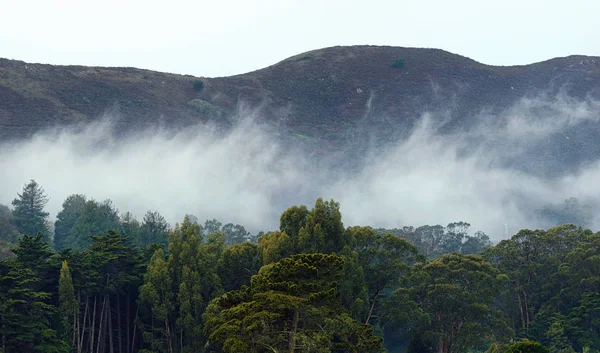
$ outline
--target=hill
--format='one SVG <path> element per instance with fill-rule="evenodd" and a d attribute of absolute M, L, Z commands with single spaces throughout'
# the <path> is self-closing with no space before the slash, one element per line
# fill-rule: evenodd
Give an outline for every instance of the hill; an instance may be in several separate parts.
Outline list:
<path fill-rule="evenodd" d="M 424 112 L 436 112 L 446 120 L 441 132 L 461 131 L 476 124 L 482 110 L 492 115 L 501 113 L 525 97 L 533 97 L 542 92 L 551 98 L 560 92 L 574 99 L 600 98 L 600 58 L 581 56 L 558 58 L 530 65 L 503 67 L 486 65 L 443 50 L 376 46 L 352 46 L 327 48 L 303 53 L 257 71 L 234 76 L 213 78 L 171 74 L 131 68 L 115 68 L 47 65 L 0 59 L 0 140 L 24 138 L 43 128 L 93 121 L 109 111 L 123 117 L 118 121 L 119 131 L 125 132 L 157 124 L 175 127 L 210 121 L 225 128 L 235 123 L 242 107 L 260 110 L 259 118 L 283 134 L 323 152 L 331 149 L 360 151 L 405 137 Z M 600 130 L 587 126 L 576 131 L 582 146 L 567 146 L 562 155 L 552 157 L 579 164 L 590 160 L 600 153 L 600 144 L 588 144 L 600 136 Z"/>

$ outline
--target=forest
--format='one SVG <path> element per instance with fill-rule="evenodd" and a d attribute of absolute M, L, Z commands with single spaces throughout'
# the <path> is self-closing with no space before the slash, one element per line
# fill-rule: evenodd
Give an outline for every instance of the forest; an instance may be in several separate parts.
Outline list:
<path fill-rule="evenodd" d="M 0 205 L 0 352 L 81 353 L 315 352 L 503 353 L 507 352 L 600 353 L 600 235 L 578 224 L 579 220 L 545 229 L 524 229 L 494 245 L 484 232 L 471 232 L 469 223 L 460 221 L 446 225 L 427 225 L 385 229 L 362 226 L 344 227 L 339 203 L 318 198 L 312 207 L 293 205 L 281 214 L 278 230 L 251 234 L 241 225 L 211 219 L 201 223 L 195 215 L 189 215 L 171 227 L 158 211 L 149 210 L 140 222 L 130 213 L 120 213 L 110 200 L 98 201 L 76 193 L 67 197 L 53 222 L 45 208 L 49 198 L 40 184 L 31 179 L 8 206 Z M 568 222 L 559 205 L 541 210 Z M 566 200 L 565 207 L 582 215 L 575 199 Z"/>

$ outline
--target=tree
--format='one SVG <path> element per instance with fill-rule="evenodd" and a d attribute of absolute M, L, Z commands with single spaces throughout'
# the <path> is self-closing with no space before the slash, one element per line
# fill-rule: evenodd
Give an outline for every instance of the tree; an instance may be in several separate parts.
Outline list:
<path fill-rule="evenodd" d="M 174 309 L 172 286 L 172 280 L 168 272 L 168 265 L 164 258 L 163 250 L 159 248 L 153 255 L 144 278 L 144 283 L 140 288 L 140 299 L 142 303 L 142 308 L 148 311 L 151 317 L 150 326 L 144 333 L 144 341 L 149 343 L 152 351 L 156 351 L 173 352 L 173 328 L 170 322 L 169 317 L 172 313 Z"/>
<path fill-rule="evenodd" d="M 86 196 L 79 194 L 74 194 L 67 197 L 62 206 L 62 210 L 57 215 L 57 219 L 55 223 L 54 240 L 54 248 L 59 251 L 69 247 L 65 242 L 69 236 L 70 232 L 78 218 L 83 214 L 86 204 Z"/>
<path fill-rule="evenodd" d="M 260 267 L 260 262 L 257 245 L 247 242 L 226 247 L 218 261 L 217 268 L 217 273 L 221 280 L 222 285 L 225 292 L 239 289 L 244 285 L 250 285 L 250 278 L 257 273 Z"/>
<path fill-rule="evenodd" d="M 49 213 L 43 210 L 48 201 L 48 199 L 43 188 L 32 179 L 28 184 L 25 185 L 21 194 L 11 202 L 14 207 L 12 214 L 13 221 L 20 233 L 34 236 L 39 233 L 43 234 L 44 241 L 49 241 L 49 233 L 46 227 L 46 223 Z"/>
<path fill-rule="evenodd" d="M 410 309 L 412 313 L 397 311 L 399 321 L 409 322 L 418 334 L 414 338 L 424 342 L 426 347 L 431 347 L 430 352 L 449 353 L 464 352 L 482 345 L 487 341 L 508 332 L 502 314 L 493 305 L 505 277 L 488 262 L 477 256 L 452 253 L 425 264 L 417 264 L 410 276 L 394 294 L 394 308 Z"/>
<path fill-rule="evenodd" d="M 60 307 L 59 311 L 62 319 L 64 338 L 71 342 L 72 347 L 75 347 L 78 341 L 77 332 L 78 315 L 79 311 L 79 305 L 76 300 L 71 274 L 66 260 L 63 260 L 61 266 L 58 291 Z"/>
<path fill-rule="evenodd" d="M 17 241 L 19 237 L 19 231 L 15 228 L 11 222 L 11 218 L 12 218 L 10 209 L 4 205 L 0 205 L 0 259 L 7 258 L 11 256 L 10 248 L 12 248 Z"/>
<path fill-rule="evenodd" d="M 222 226 L 221 230 L 225 235 L 225 244 L 228 245 L 237 244 L 245 242 L 249 240 L 251 234 L 242 226 L 237 224 L 229 223 Z"/>
<path fill-rule="evenodd" d="M 120 221 L 118 216 L 118 212 L 110 200 L 105 201 L 100 203 L 94 200 L 88 200 L 85 204 L 82 214 L 77 219 L 71 229 L 68 236 L 64 242 L 64 246 L 76 250 L 81 250 L 92 243 L 92 236 L 101 236 L 106 234 L 110 230 L 118 230 Z"/>
<path fill-rule="evenodd" d="M 211 219 L 213 220 L 206 220 L 204 225 L 202 228 L 202 232 L 204 236 L 207 236 L 211 234 L 216 232 L 221 231 L 222 223 L 215 219 Z M 192 223 L 194 222 L 189 221 Z"/>
<path fill-rule="evenodd" d="M 161 214 L 156 211 L 147 211 L 144 217 L 138 242 L 138 246 L 142 248 L 152 244 L 167 244 L 169 232 L 169 225 Z"/>
<path fill-rule="evenodd" d="M 382 352 L 381 339 L 373 335 L 371 327 L 352 319 L 341 305 L 336 288 L 337 282 L 343 277 L 343 259 L 337 256 L 316 253 L 296 255 L 262 267 L 258 274 L 252 278 L 251 287 L 243 286 L 240 290 L 230 292 L 213 301 L 204 315 L 205 333 L 209 340 L 208 346 L 221 352 L 324 351 L 347 352 Z"/>
<path fill-rule="evenodd" d="M 380 235 L 369 227 L 354 227 L 347 230 L 352 242 L 352 249 L 358 253 L 358 262 L 364 272 L 364 277 L 368 287 L 369 303 L 369 310 L 364 322 L 369 323 L 371 319 L 375 316 L 376 306 L 386 295 L 385 290 L 389 288 L 396 288 L 402 276 L 408 273 L 409 267 L 419 261 L 425 261 L 424 257 L 418 253 L 417 248 L 405 240 L 393 235 Z"/>
<path fill-rule="evenodd" d="M 342 223 L 342 218 L 338 203 L 333 200 L 328 201 L 318 198 L 312 210 L 308 211 L 305 206 L 294 206 L 285 211 L 280 218 L 280 232 L 267 233 L 259 238 L 259 250 L 265 264 L 297 253 L 339 253 L 343 251 L 344 247 L 349 245 L 350 241 Z"/>
<path fill-rule="evenodd" d="M 130 246 L 139 246 L 142 229 L 142 225 L 130 212 L 126 212 L 120 216 L 120 233 L 123 237 L 127 239 L 127 244 Z"/>
<path fill-rule="evenodd" d="M 31 269 L 26 268 L 16 261 L 0 261 L 0 349 L 4 352 L 39 352 L 68 353 L 69 349 L 68 345 L 57 337 L 56 330 L 51 327 L 51 319 L 55 312 L 54 306 L 50 304 L 51 294 L 47 292 L 39 290 L 40 278 Z"/>

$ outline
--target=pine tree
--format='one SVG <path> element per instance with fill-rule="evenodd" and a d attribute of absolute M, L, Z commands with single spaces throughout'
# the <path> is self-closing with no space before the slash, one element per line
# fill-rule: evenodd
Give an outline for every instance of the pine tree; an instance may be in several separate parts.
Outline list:
<path fill-rule="evenodd" d="M 13 200 L 11 204 L 15 207 L 12 215 L 13 221 L 21 234 L 26 234 L 34 236 L 42 232 L 44 241 L 49 241 L 49 234 L 46 223 L 49 213 L 44 211 L 45 206 L 49 200 L 45 193 L 43 188 L 32 179 L 29 183 L 24 186 L 23 191 L 18 197 Z"/>

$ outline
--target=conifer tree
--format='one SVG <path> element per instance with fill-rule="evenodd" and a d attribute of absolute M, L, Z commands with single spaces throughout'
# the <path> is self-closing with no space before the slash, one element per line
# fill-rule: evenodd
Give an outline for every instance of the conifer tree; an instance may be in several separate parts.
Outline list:
<path fill-rule="evenodd" d="M 11 202 L 14 207 L 12 214 L 13 221 L 20 233 L 35 236 L 39 233 L 43 234 L 43 241 L 49 241 L 49 234 L 46 223 L 49 213 L 43 210 L 49 200 L 45 193 L 44 189 L 32 179 L 29 183 L 25 185 L 21 194 Z"/>

